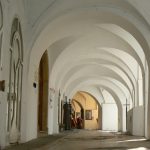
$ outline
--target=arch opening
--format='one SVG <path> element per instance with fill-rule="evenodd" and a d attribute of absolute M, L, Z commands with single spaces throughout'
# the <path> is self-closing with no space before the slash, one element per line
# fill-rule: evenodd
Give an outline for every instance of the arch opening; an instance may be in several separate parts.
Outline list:
<path fill-rule="evenodd" d="M 85 91 L 78 91 L 73 97 L 71 101 L 72 111 L 73 120 L 71 120 L 73 124 L 72 123 L 72 128 L 85 129 L 94 130 L 98 130 L 102 129 L 102 109 L 100 104 L 96 98 L 92 95 L 89 93 Z M 74 121 L 76 122 L 73 122 Z"/>
<path fill-rule="evenodd" d="M 43 135 L 48 134 L 48 88 L 49 74 L 48 55 L 47 51 L 45 51 L 40 61 L 39 68 L 39 81 L 38 85 L 39 87 L 38 92 L 39 90 L 38 105 L 38 131 L 39 135 L 37 136 L 43 136 L 41 135 L 45 134 Z M 36 83 L 34 83 L 35 85 L 33 86 L 37 86 Z"/>

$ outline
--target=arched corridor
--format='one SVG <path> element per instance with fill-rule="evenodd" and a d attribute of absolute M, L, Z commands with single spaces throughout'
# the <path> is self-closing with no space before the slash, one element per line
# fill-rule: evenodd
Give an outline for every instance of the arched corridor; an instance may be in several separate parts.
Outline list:
<path fill-rule="evenodd" d="M 0 0 L 0 149 L 12 144 L 28 142 L 39 137 L 42 133 L 49 135 L 60 134 L 65 131 L 72 130 L 83 129 L 82 133 L 86 130 L 90 130 L 97 133 L 95 130 L 125 133 L 135 136 L 140 136 L 150 140 L 150 81 L 149 77 L 150 69 L 150 17 L 149 13 L 150 9 L 150 2 L 147 0 L 128 0 L 124 1 L 120 0 L 47 0 L 39 1 L 41 0 L 16 0 L 12 1 L 8 0 Z"/>

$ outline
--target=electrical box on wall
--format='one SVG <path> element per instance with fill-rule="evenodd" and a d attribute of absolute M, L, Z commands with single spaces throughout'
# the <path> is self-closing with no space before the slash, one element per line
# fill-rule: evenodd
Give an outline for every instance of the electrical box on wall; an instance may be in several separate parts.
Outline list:
<path fill-rule="evenodd" d="M 33 83 L 33 87 L 36 88 L 37 86 L 37 85 L 34 81 Z"/>

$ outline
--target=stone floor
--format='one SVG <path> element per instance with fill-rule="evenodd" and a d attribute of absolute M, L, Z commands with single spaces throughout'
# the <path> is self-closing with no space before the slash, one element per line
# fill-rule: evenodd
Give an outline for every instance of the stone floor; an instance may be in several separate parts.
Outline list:
<path fill-rule="evenodd" d="M 72 130 L 74 131 L 65 132 L 58 135 L 49 136 L 40 138 L 29 142 L 27 143 L 16 146 L 12 146 L 6 149 L 9 150 L 111 150 L 150 150 L 150 141 L 142 137 L 132 136 L 127 135 L 118 133 L 97 131 L 81 130 Z"/>

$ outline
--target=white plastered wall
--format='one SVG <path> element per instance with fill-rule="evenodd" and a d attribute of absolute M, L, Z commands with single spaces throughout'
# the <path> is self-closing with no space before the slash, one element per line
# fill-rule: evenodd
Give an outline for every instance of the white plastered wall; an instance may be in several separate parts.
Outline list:
<path fill-rule="evenodd" d="M 4 92 L 0 92 L 0 147 L 2 148 L 9 144 L 8 138 L 7 127 L 7 100 L 9 85 L 9 73 L 10 51 L 10 39 L 12 23 L 15 17 L 17 17 L 21 23 L 22 34 L 23 40 L 23 50 L 24 50 L 26 46 L 25 42 L 26 36 L 26 18 L 24 10 L 24 6 L 23 2 L 19 0 L 9 1 L 1 0 L 3 12 L 3 32 L 2 49 L 1 53 L 2 57 L 1 62 L 0 76 L 0 80 L 5 80 L 5 90 Z M 25 58 L 26 54 L 24 51 L 24 56 Z M 23 121 L 23 118 L 20 120 Z M 25 69 L 25 66 L 24 67 Z"/>
<path fill-rule="evenodd" d="M 32 14 L 33 10 L 34 12 L 33 16 L 27 15 L 31 17 L 30 18 L 29 24 L 30 28 L 28 31 L 31 38 L 28 38 L 28 41 L 25 37 L 27 43 L 28 42 L 31 41 L 31 43 L 27 46 L 26 50 L 32 50 L 31 54 L 29 51 L 28 56 L 25 56 L 25 61 L 30 63 L 27 65 L 25 62 L 24 70 L 25 76 L 24 74 L 23 101 L 23 117 L 24 115 L 22 122 L 22 141 L 27 141 L 29 140 L 37 137 L 37 129 L 36 131 L 37 123 L 36 121 L 37 117 L 37 90 L 33 89 L 33 82 L 35 81 L 37 82 L 34 76 L 37 72 L 38 68 L 38 63 L 44 51 L 59 38 L 65 37 L 71 34 L 74 35 L 74 33 L 70 32 L 69 29 L 73 30 L 66 25 L 70 24 L 71 20 L 68 21 L 60 20 L 64 22 L 62 25 L 59 21 L 55 23 L 51 26 L 49 22 L 50 21 L 51 22 L 53 17 L 59 16 L 57 12 L 55 11 L 60 11 L 60 13 L 63 9 L 66 10 L 66 8 L 77 8 L 82 6 L 83 8 L 83 4 L 79 2 L 73 1 L 68 1 L 64 0 L 66 1 L 61 1 L 61 2 L 60 9 L 55 9 L 58 7 L 56 7 L 58 3 L 57 1 L 51 8 L 51 1 L 45 1 L 45 4 L 41 6 L 33 7 L 32 11 L 32 5 L 33 6 L 35 1 L 32 1 L 32 3 L 27 3 L 31 5 L 26 8 L 29 9 L 28 14 Z M 108 8 L 109 11 L 114 13 L 118 15 L 118 14 L 124 16 L 124 18 L 128 19 L 139 27 L 138 29 L 143 33 L 148 33 L 147 30 L 144 25 L 142 25 L 134 19 L 137 17 L 130 17 L 130 15 L 126 14 L 125 15 L 123 11 L 120 11 L 123 9 L 112 10 L 110 11 L 110 5 L 111 6 L 108 1 L 105 3 L 105 1 L 100 1 L 106 5 L 107 3 L 109 7 Z M 52 119 L 54 118 L 53 114 L 54 110 L 52 109 L 50 113 L 51 119 L 56 122 L 52 123 L 50 121 L 50 127 L 49 125 L 50 130 L 49 133 L 54 133 L 56 129 L 52 128 L 57 124 L 57 120 Z M 56 110 L 57 110 L 56 103 L 57 105 L 57 94 L 54 99 L 55 103 L 53 105 L 53 109 L 55 106 Z M 120 22 L 121 27 L 121 23 L 125 25 L 127 25 L 127 23 L 125 19 L 124 22 L 120 21 L 118 16 L 119 20 L 115 23 Z M 19 2 L 17 1 L 12 4 L 13 9 L 16 10 L 14 8 L 18 6 L 16 4 Z M 47 3 L 49 7 L 44 13 L 43 11 Z M 3 78 L 7 78 L 5 75 L 8 75 L 8 71 L 5 72 Z M 133 26 L 129 26 L 131 33 L 132 35 L 132 31 L 130 29 L 134 30 Z M 96 4 L 100 5 L 99 1 L 94 1 L 95 5 Z M 139 42 L 143 42 L 138 39 L 140 39 L 138 35 L 137 34 L 137 38 Z M 127 5 L 123 5 L 124 9 L 125 11 L 126 9 Z M 115 2 L 116 7 L 122 8 L 122 6 L 118 6 Z M 64 28 L 60 29 L 59 30 L 60 26 L 65 27 L 65 31 Z M 143 49 L 148 50 L 146 46 L 145 45 L 145 49 L 143 45 Z M 14 13 L 7 13 L 7 12 L 4 14 L 10 14 L 12 15 Z M 89 0 L 88 2 L 87 0 L 88 6 L 90 6 Z M 55 88 L 50 83 L 50 87 Z M 98 9 L 97 8 L 96 13 L 97 14 L 98 13 Z M 80 30 L 76 33 L 80 34 Z M 17 14 L 20 14 L 20 11 L 18 11 Z M 9 49 L 9 46 L 7 46 L 6 49 Z M 82 26 L 78 25 L 81 27 L 85 27 L 84 25 Z M 133 33 L 137 33 L 138 32 L 133 31 Z M 26 72 L 28 75 L 28 77 L 26 77 Z M 112 17 L 116 16 L 117 15 L 112 15 Z M 39 11 L 35 11 L 34 10 L 36 10 L 39 9 Z M 80 13 L 76 14 L 80 16 Z M 47 14 L 51 14 L 48 17 Z M 5 92 L 5 98 L 7 94 Z M 41 3 L 39 2 L 39 0 L 37 4 Z M 66 14 L 72 14 L 70 13 L 66 12 L 68 13 Z M 92 17 L 90 18 L 95 18 L 91 15 Z M 109 19 L 107 15 L 105 16 Z M 132 9 L 129 10 L 132 12 Z M 7 39 L 7 36 L 4 37 Z M 64 55 L 67 56 L 69 57 L 69 55 Z M 58 31 L 56 34 L 56 30 Z M 4 65 L 8 66 L 8 64 Z M 59 89 L 55 89 L 56 91 Z M 146 57 L 149 57 L 149 53 L 148 56 Z M 87 24 L 87 22 L 84 23 Z M 76 32 L 76 30 L 73 31 Z M 7 40 L 4 41 L 7 42 Z M 59 62 L 62 63 L 62 61 Z M 35 120 L 32 119 L 35 118 Z M 5 17 L 8 18 L 10 17 Z M 33 23 L 32 21 L 33 18 Z M 73 21 L 72 24 L 74 23 Z M 32 109 L 35 108 L 34 110 Z"/>
<path fill-rule="evenodd" d="M 117 108 L 116 104 L 109 104 L 105 103 L 107 104 L 102 104 L 102 119 L 103 117 L 102 122 L 102 130 L 113 131 L 118 131 L 118 115 Z"/>
<path fill-rule="evenodd" d="M 130 110 L 127 115 L 128 115 L 128 126 L 127 124 L 128 128 L 128 131 L 133 135 L 140 136 L 144 136 L 145 132 L 144 134 L 145 129 L 144 124 L 145 126 L 144 121 L 144 107 L 142 106 L 138 106 L 140 107 L 136 107 Z"/>

